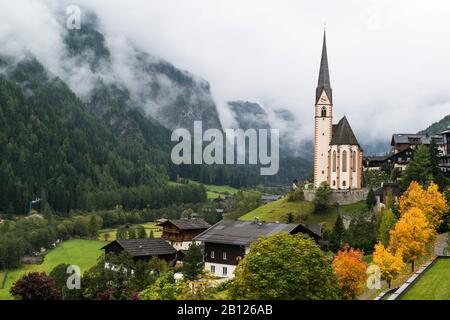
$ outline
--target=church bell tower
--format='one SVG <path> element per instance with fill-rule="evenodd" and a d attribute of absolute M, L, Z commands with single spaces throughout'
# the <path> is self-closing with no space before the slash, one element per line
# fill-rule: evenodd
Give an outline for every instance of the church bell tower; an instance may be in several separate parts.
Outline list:
<path fill-rule="evenodd" d="M 329 154 L 330 150 L 329 146 L 332 138 L 333 108 L 332 99 L 332 90 L 331 88 L 327 55 L 326 38 L 326 32 L 324 31 L 322 54 L 319 74 L 318 85 L 316 91 L 315 113 L 314 144 L 314 188 L 318 188 L 323 181 L 329 183 L 329 169 L 331 165 L 329 162 L 330 156 Z"/>

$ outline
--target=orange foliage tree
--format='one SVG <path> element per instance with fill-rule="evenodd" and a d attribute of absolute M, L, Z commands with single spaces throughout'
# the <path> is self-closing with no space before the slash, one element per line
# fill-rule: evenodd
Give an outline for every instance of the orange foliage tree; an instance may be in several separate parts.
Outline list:
<path fill-rule="evenodd" d="M 390 252 L 396 253 L 401 250 L 404 262 L 410 262 L 412 266 L 412 271 L 414 271 L 414 263 L 416 259 L 426 253 L 426 246 L 434 236 L 435 232 L 434 228 L 430 224 L 422 210 L 414 207 L 405 212 L 390 233 L 391 237 L 390 238 L 389 248 Z"/>
<path fill-rule="evenodd" d="M 391 285 L 391 282 L 400 272 L 404 265 L 402 253 L 402 249 L 397 250 L 396 254 L 394 255 L 380 243 L 375 246 L 375 250 L 373 254 L 373 260 L 374 264 L 378 266 L 380 269 L 381 274 L 381 278 L 386 280 L 390 289 Z"/>
<path fill-rule="evenodd" d="M 442 193 L 440 193 L 437 184 L 431 183 L 425 190 L 418 182 L 412 181 L 408 188 L 400 198 L 399 201 L 399 208 L 401 216 L 412 208 L 420 208 L 432 226 L 436 230 L 443 221 L 444 214 L 449 210 L 446 199 Z"/>
<path fill-rule="evenodd" d="M 366 272 L 368 265 L 363 260 L 363 253 L 361 250 L 350 248 L 347 244 L 343 250 L 339 251 L 333 261 L 332 265 L 338 281 L 338 284 L 341 289 L 342 297 L 347 300 L 354 299 L 363 291 L 367 276 Z"/>

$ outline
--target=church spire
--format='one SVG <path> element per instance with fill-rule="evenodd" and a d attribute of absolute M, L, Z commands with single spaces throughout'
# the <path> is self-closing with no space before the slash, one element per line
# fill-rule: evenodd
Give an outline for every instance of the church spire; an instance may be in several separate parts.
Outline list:
<path fill-rule="evenodd" d="M 316 90 L 316 102 L 317 104 L 324 89 L 331 103 L 332 101 L 332 91 L 330 81 L 328 62 L 327 54 L 326 39 L 326 32 L 324 29 L 324 35 L 321 61 L 319 75 L 318 86 Z"/>

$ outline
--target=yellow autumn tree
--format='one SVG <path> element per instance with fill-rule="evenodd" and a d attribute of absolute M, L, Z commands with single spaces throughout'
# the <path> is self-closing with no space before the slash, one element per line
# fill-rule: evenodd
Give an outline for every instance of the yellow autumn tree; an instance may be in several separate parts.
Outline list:
<path fill-rule="evenodd" d="M 414 263 L 416 259 L 426 253 L 426 246 L 434 236 L 435 231 L 421 209 L 414 207 L 405 212 L 390 233 L 390 239 L 389 248 L 390 252 L 396 253 L 401 250 L 404 262 L 410 262 L 412 266 L 412 271 L 414 271 Z"/>
<path fill-rule="evenodd" d="M 394 256 L 388 249 L 386 249 L 382 243 L 378 243 L 375 247 L 375 250 L 373 254 L 373 260 L 374 264 L 378 266 L 380 269 L 381 274 L 381 278 L 387 281 L 390 289 L 391 286 L 391 282 L 400 272 L 404 265 L 402 253 L 402 249 L 397 250 Z"/>
<path fill-rule="evenodd" d="M 400 198 L 399 201 L 399 206 L 400 214 L 402 215 L 413 207 L 421 209 L 433 228 L 436 230 L 442 222 L 444 214 L 449 210 L 446 200 L 443 194 L 439 192 L 438 186 L 432 182 L 425 190 L 419 183 L 412 181 L 408 188 Z"/>

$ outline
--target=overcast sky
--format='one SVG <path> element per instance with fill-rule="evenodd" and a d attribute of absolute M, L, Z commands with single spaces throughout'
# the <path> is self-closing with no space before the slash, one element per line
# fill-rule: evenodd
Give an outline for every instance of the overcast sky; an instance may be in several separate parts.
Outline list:
<path fill-rule="evenodd" d="M 245 100 L 255 101 L 272 108 L 285 108 L 295 113 L 304 127 L 298 133 L 311 138 L 313 107 L 320 59 L 323 29 L 326 22 L 330 73 L 334 96 L 335 123 L 345 113 L 358 137 L 388 139 L 393 132 L 417 132 L 450 113 L 450 3 L 446 1 L 374 1 L 350 0 L 344 1 L 250 0 L 75 0 L 71 3 L 87 6 L 97 13 L 106 33 L 112 35 L 124 35 L 145 51 L 163 58 L 209 81 L 223 118 L 227 120 L 224 101 Z M 45 4 L 53 1 L 37 0 L 0 0 L 0 46 L 14 35 L 18 37 L 15 41 L 27 40 L 33 49 L 50 58 L 54 36 L 48 29 L 51 24 L 46 19 Z"/>

